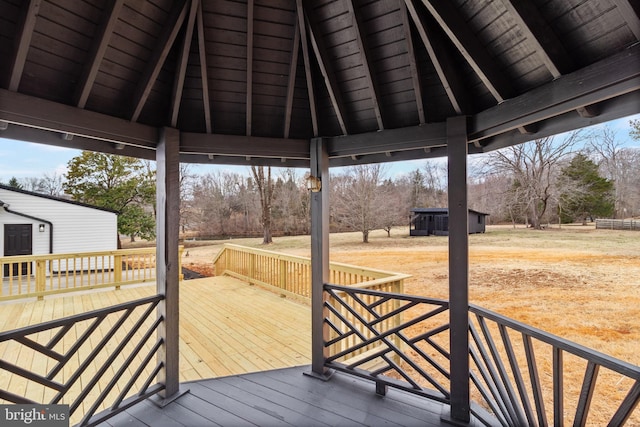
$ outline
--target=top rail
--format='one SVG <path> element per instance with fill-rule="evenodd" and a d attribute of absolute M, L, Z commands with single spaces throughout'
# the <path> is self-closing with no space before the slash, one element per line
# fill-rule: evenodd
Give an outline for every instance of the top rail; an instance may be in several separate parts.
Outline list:
<path fill-rule="evenodd" d="M 222 250 L 218 253 L 213 262 L 215 269 L 216 275 L 229 275 L 245 281 L 269 288 L 287 296 L 309 300 L 311 293 L 311 262 L 309 258 L 231 244 L 225 244 Z M 369 268 L 359 267 L 341 263 L 331 262 L 330 269 L 329 282 L 346 286 L 354 286 L 399 294 L 403 293 L 404 280 L 412 276 L 404 274 Z"/>
<path fill-rule="evenodd" d="M 22 298 L 36 297 L 40 299 L 47 295 L 106 287 L 119 287 L 123 285 L 155 281 L 156 265 L 156 249 L 153 247 L 132 249 L 56 254 L 30 255 L 0 257 L 0 301 Z M 180 259 L 184 248 L 180 247 Z M 178 269 L 181 273 L 181 264 Z"/>

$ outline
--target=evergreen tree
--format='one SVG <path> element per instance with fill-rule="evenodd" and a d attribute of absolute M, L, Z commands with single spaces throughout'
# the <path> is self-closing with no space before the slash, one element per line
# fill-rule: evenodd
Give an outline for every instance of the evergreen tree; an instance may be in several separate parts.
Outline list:
<path fill-rule="evenodd" d="M 577 154 L 562 171 L 562 180 L 565 184 L 562 196 L 564 202 L 561 214 L 562 222 L 569 222 L 577 220 L 582 220 L 584 224 L 588 218 L 592 221 L 596 217 L 611 217 L 614 211 L 613 182 L 599 175 L 598 166 L 583 154 Z"/>
<path fill-rule="evenodd" d="M 10 187 L 12 187 L 18 189 L 23 189 L 23 187 L 20 183 L 16 177 L 13 177 L 9 180 L 8 185 Z"/>

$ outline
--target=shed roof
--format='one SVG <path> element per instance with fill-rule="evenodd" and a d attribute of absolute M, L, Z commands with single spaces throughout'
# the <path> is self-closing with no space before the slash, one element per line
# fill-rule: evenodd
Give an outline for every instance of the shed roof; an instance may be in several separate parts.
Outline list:
<path fill-rule="evenodd" d="M 467 115 L 470 153 L 483 152 L 640 112 L 640 4 L 629 0 L 385 0 L 248 0 L 244 1 L 156 0 L 0 0 L 0 123 L 0 136 L 69 147 L 153 158 L 160 127 L 179 128 L 181 160 L 187 162 L 308 166 L 311 137 L 327 137 L 331 166 L 446 156 L 446 118 Z"/>
<path fill-rule="evenodd" d="M 449 210 L 448 208 L 415 208 L 411 209 L 412 214 L 413 213 L 420 214 L 420 213 L 427 214 L 448 214 Z M 474 213 L 480 215 L 489 216 L 490 214 L 477 211 L 472 209 L 468 209 L 469 213 Z"/>
<path fill-rule="evenodd" d="M 79 202 L 65 198 L 34 192 L 9 186 L 0 183 L 0 189 L 14 192 L 36 197 L 52 200 L 57 202 L 61 202 L 79 206 L 92 209 L 104 211 L 116 214 L 119 212 L 110 209 L 84 203 Z M 0 201 L 0 207 L 4 204 Z"/>

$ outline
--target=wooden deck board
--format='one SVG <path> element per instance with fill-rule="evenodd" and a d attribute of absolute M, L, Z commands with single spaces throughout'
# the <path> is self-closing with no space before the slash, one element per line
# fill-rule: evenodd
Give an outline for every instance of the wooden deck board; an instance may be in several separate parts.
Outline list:
<path fill-rule="evenodd" d="M 392 389 L 383 397 L 375 394 L 375 386 L 372 382 L 337 372 L 329 381 L 322 381 L 302 374 L 310 367 L 304 366 L 191 382 L 182 385 L 191 391 L 160 410 L 148 402 L 138 404 L 103 425 L 121 427 L 128 426 L 266 426 L 405 426 L 442 427 L 446 425 L 440 420 L 440 414 L 448 409 L 445 405 L 420 398 L 408 393 Z M 478 426 L 477 422 L 472 420 L 471 426 Z"/>

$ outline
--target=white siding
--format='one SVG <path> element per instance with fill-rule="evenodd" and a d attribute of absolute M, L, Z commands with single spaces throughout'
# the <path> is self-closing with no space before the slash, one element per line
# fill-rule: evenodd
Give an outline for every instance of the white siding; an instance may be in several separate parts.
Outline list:
<path fill-rule="evenodd" d="M 53 253 L 68 253 L 113 250 L 117 249 L 117 217 L 115 213 L 22 193 L 0 188 L 0 201 L 9 204 L 10 210 L 42 219 L 53 223 Z M 49 254 L 49 242 L 50 228 L 49 224 L 28 218 L 11 214 L 0 207 L 0 256 L 4 253 L 4 224 L 33 224 L 33 254 Z M 45 232 L 39 232 L 39 224 L 45 224 Z"/>

